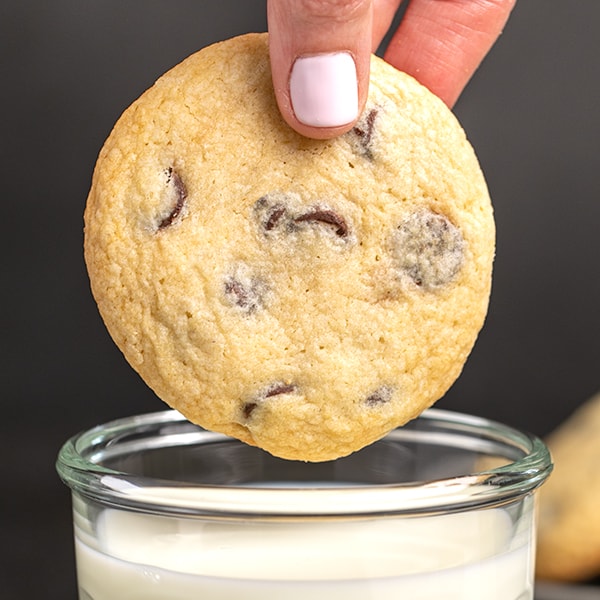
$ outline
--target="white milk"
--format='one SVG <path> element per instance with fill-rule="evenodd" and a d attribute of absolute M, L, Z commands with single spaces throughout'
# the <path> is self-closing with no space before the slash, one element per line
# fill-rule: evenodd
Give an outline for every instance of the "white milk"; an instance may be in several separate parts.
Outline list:
<path fill-rule="evenodd" d="M 498 508 L 437 516 L 405 518 L 381 517 L 375 519 L 282 521 L 260 522 L 249 520 L 221 521 L 155 516 L 104 508 L 92 524 L 75 508 L 76 555 L 80 598 L 84 600 L 364 600 L 385 598 L 417 600 L 533 600 L 532 498 L 525 498 L 517 525 L 505 509 Z"/>

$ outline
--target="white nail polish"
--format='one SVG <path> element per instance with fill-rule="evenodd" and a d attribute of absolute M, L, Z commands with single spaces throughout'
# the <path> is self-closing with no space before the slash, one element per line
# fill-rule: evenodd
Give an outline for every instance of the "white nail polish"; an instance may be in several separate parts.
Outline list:
<path fill-rule="evenodd" d="M 303 124 L 315 127 L 334 127 L 344 125 L 355 120 L 358 115 L 358 95 L 356 67 L 353 59 L 349 53 L 340 52 L 300 57 L 294 63 L 290 77 L 290 97 L 295 116 Z"/>

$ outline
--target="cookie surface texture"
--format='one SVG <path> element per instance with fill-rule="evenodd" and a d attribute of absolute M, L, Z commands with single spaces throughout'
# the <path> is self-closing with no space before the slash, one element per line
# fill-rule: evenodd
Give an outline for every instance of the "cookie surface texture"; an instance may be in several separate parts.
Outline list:
<path fill-rule="evenodd" d="M 108 330 L 130 363 L 161 399 L 201 426 L 233 436 L 287 459 L 322 461 L 349 454 L 413 418 L 441 397 L 458 376 L 486 317 L 494 249 L 494 223 L 487 187 L 472 149 L 451 112 L 422 86 L 373 57 L 370 95 L 364 115 L 352 131 L 333 141 L 304 139 L 285 125 L 273 96 L 266 34 L 250 34 L 205 48 L 166 73 L 121 116 L 100 153 L 85 213 L 85 254 L 93 292 Z"/>

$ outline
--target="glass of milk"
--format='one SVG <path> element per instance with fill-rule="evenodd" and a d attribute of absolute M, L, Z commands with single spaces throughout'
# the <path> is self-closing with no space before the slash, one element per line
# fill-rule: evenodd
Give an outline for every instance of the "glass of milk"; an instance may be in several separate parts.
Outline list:
<path fill-rule="evenodd" d="M 309 463 L 282 460 L 243 443 L 194 426 L 173 410 L 117 420 L 77 435 L 62 446 L 57 463 L 58 472 L 72 492 L 78 585 L 80 600 L 362 600 L 392 598 L 419 600 L 533 600 L 536 491 L 551 471 L 550 455 L 540 439 L 495 422 L 431 408 L 417 419 L 348 457 L 329 462 Z"/>

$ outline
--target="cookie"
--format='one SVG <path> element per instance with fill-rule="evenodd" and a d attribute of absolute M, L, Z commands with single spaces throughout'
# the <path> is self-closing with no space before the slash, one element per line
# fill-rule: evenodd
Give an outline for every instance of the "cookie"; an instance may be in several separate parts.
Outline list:
<path fill-rule="evenodd" d="M 580 407 L 554 432 L 548 437 L 547 442 L 553 458 L 554 470 L 550 478 L 540 491 L 540 504 L 536 575 L 541 579 L 572 581 L 581 581 L 600 574 L 600 392 Z"/>
<path fill-rule="evenodd" d="M 100 152 L 85 213 L 85 253 L 92 289 L 107 328 L 129 362 L 161 399 L 203 427 L 228 434 L 283 458 L 320 462 L 346 455 L 372 442 L 416 416 L 442 396 L 458 376 L 483 323 L 488 304 L 494 248 L 494 225 L 490 199 L 478 162 L 459 124 L 444 104 L 416 82 L 374 56 L 370 94 L 364 115 L 351 131 L 335 140 L 310 140 L 295 133 L 279 115 L 272 88 L 266 34 L 250 34 L 205 48 L 166 73 L 123 114 Z"/>

